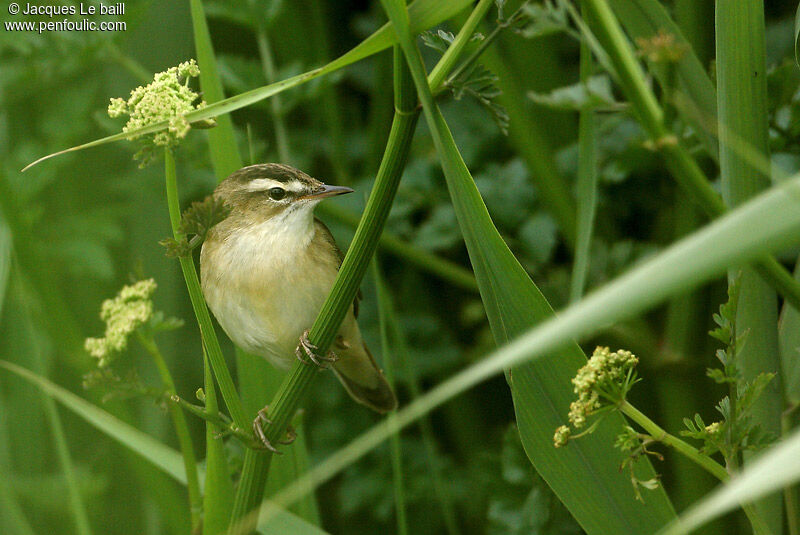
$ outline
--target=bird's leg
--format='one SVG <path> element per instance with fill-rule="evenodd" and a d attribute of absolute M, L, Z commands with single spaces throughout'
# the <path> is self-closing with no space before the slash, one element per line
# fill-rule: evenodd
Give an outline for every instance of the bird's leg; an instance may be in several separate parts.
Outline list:
<path fill-rule="evenodd" d="M 274 447 L 267 437 L 262 425 L 266 424 L 269 425 L 273 423 L 267 416 L 268 406 L 266 406 L 258 411 L 256 418 L 254 419 L 253 426 L 254 432 L 257 438 L 266 449 L 276 454 L 283 454 Z M 288 445 L 293 443 L 297 436 L 295 429 L 290 425 L 288 425 L 286 433 L 286 438 L 278 441 L 279 444 Z"/>
<path fill-rule="evenodd" d="M 336 362 L 337 358 L 333 351 L 330 351 L 324 356 L 317 354 L 318 347 L 310 342 L 308 338 L 309 331 L 307 330 L 300 336 L 299 344 L 295 350 L 295 354 L 298 359 L 305 364 L 309 365 L 312 363 L 322 369 L 328 368 Z"/>

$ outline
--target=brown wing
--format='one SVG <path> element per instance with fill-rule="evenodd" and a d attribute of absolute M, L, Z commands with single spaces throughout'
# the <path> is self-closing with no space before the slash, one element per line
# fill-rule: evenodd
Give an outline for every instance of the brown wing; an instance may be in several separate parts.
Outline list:
<path fill-rule="evenodd" d="M 337 253 L 338 257 L 338 263 L 340 268 L 344 255 L 338 246 L 332 234 L 326 225 L 319 219 L 315 217 L 315 226 L 321 237 L 327 241 Z M 357 319 L 359 311 L 359 302 L 363 296 L 361 290 L 359 289 L 355 297 L 353 305 L 354 315 Z"/>

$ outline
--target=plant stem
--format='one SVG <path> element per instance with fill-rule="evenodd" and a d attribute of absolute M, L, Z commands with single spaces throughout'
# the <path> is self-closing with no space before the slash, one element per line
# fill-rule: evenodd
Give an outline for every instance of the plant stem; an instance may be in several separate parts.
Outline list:
<path fill-rule="evenodd" d="M 187 480 L 187 486 L 190 508 L 192 533 L 196 533 L 201 524 L 202 504 L 202 496 L 200 489 L 196 457 L 189 429 L 184 415 L 179 406 L 169 402 L 168 407 L 182 453 Z M 140 343 L 153 358 L 159 373 L 163 385 L 170 396 L 177 395 L 174 381 L 164 358 L 162 354 L 152 337 L 147 337 L 137 330 L 136 334 Z"/>
<path fill-rule="evenodd" d="M 627 401 L 623 401 L 618 407 L 621 412 L 639 425 L 649 434 L 652 439 L 672 448 L 710 473 L 719 480 L 724 482 L 730 480 L 730 475 L 724 467 L 706 455 L 682 440 L 670 434 L 637 409 Z M 764 519 L 752 504 L 742 504 L 742 508 L 751 523 L 755 533 L 765 535 L 771 532 Z"/>
<path fill-rule="evenodd" d="M 225 361 L 205 303 L 196 270 L 191 257 L 180 257 L 179 260 L 191 301 L 201 333 L 202 339 L 210 361 L 211 366 L 220 388 L 224 400 L 236 426 L 243 429 L 247 429 L 246 418 L 241 403 Z M 180 209 L 174 158 L 172 152 L 167 148 L 165 152 L 165 169 L 167 198 L 171 225 L 175 239 L 183 238 L 179 230 L 180 220 Z"/>
<path fill-rule="evenodd" d="M 574 262 L 570 291 L 570 302 L 577 302 L 583 294 L 587 275 L 597 199 L 597 144 L 595 111 L 589 109 L 580 110 L 579 123 L 578 182 L 577 187 L 578 200 L 577 207 L 577 231 Z M 580 50 L 580 77 L 581 83 L 586 84 L 593 71 L 592 50 L 586 42 L 582 42 Z"/>
<path fill-rule="evenodd" d="M 377 258 L 372 263 L 373 278 L 375 283 L 378 303 L 379 321 L 382 355 L 382 360 L 387 381 L 391 384 L 395 384 L 395 366 L 398 356 L 397 351 L 392 349 L 389 320 L 390 295 L 381 276 Z M 400 431 L 399 431 L 390 438 L 391 457 L 397 528 L 398 535 L 408 535 L 408 530 L 405 493 L 403 479 L 402 448 Z M 395 423 L 396 413 L 390 413 L 387 418 L 391 423 Z"/>
<path fill-rule="evenodd" d="M 283 163 L 291 163 L 288 135 L 283 119 L 281 107 L 280 95 L 275 94 L 270 100 L 270 107 L 273 127 L 275 132 L 276 146 L 279 160 Z M 263 71 L 267 84 L 275 82 L 275 66 L 272 51 L 268 39 L 263 21 L 258 24 L 257 36 L 257 43 Z"/>
<path fill-rule="evenodd" d="M 605 0 L 588 0 L 584 3 L 588 19 L 597 23 L 593 25 L 613 67 L 613 72 L 654 145 L 663 155 L 665 164 L 680 186 L 684 188 L 710 218 L 716 218 L 727 212 L 727 205 L 712 188 L 707 178 L 696 162 L 664 124 L 664 114 L 646 80 L 645 76 L 627 39 Z M 755 262 L 759 275 L 797 309 L 800 310 L 800 284 L 771 256 Z"/>
<path fill-rule="evenodd" d="M 309 342 L 316 346 L 320 354 L 325 354 L 333 341 L 344 317 L 351 306 L 389 213 L 409 151 L 418 116 L 417 101 L 401 56 L 395 52 L 395 115 L 383 159 L 360 223 L 342 264 L 333 287 L 308 335 Z M 260 504 L 271 457 L 270 453 L 247 449 L 240 485 L 236 495 L 229 533 L 250 534 L 257 523 L 258 510 L 253 510 Z M 291 419 L 316 377 L 318 368 L 298 361 L 284 380 L 269 407 L 268 417 L 271 422 L 264 430 L 268 440 L 275 445 L 282 438 Z"/>
<path fill-rule="evenodd" d="M 730 477 L 728 473 L 724 467 L 706 455 L 702 454 L 695 448 L 682 440 L 670 434 L 642 413 L 627 401 L 623 401 L 619 407 L 620 411 L 643 428 L 650 435 L 652 439 L 671 447 L 710 473 L 715 477 L 721 481 L 727 481 Z"/>

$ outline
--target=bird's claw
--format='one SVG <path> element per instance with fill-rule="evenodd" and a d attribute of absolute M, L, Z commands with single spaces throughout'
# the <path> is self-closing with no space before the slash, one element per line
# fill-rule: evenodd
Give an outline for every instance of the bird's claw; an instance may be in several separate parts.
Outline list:
<path fill-rule="evenodd" d="M 299 344 L 295 350 L 295 354 L 298 359 L 305 364 L 311 365 L 312 363 L 322 369 L 326 369 L 330 367 L 336 362 L 337 358 L 334 352 L 330 351 L 324 356 L 317 354 L 318 347 L 310 342 L 308 338 L 309 332 L 307 329 L 300 337 Z"/>
<path fill-rule="evenodd" d="M 253 427 L 254 433 L 259 442 L 264 446 L 264 448 L 276 454 L 282 454 L 270 441 L 267 437 L 263 427 L 261 427 L 265 424 L 269 425 L 273 423 L 267 416 L 268 407 L 265 407 L 258 411 L 257 415 L 253 422 Z M 293 443 L 297 436 L 297 434 L 293 427 L 289 425 L 286 432 L 287 437 L 285 439 L 278 441 L 278 444 L 287 445 Z"/>

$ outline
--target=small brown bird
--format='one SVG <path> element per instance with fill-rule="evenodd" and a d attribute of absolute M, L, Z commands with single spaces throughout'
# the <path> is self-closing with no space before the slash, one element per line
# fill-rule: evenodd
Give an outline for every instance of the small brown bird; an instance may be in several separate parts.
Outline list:
<path fill-rule="evenodd" d="M 349 188 L 327 185 L 288 165 L 262 164 L 245 167 L 233 173 L 217 186 L 214 195 L 232 209 L 227 218 L 212 228 L 203 245 L 200 258 L 202 287 L 207 302 L 223 329 L 238 346 L 249 352 L 263 357 L 279 368 L 288 369 L 295 355 L 303 361 L 325 359 L 315 355 L 305 338 L 332 286 L 342 261 L 342 254 L 327 227 L 313 215 L 314 208 L 322 199 L 354 191 Z M 332 348 L 335 358 L 331 367 L 350 395 L 357 401 L 381 413 L 393 410 L 397 405 L 395 395 L 362 339 L 356 320 L 357 300 L 346 315 Z"/>

